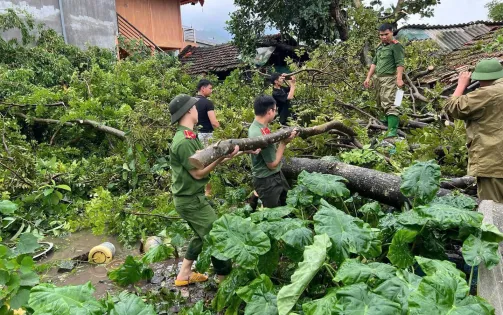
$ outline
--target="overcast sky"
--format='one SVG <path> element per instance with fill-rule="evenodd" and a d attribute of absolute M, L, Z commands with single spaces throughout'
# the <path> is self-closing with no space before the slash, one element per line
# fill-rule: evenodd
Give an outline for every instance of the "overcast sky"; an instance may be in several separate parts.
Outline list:
<path fill-rule="evenodd" d="M 213 40 L 219 42 L 224 42 L 228 41 L 232 38 L 225 29 L 225 21 L 229 18 L 229 14 L 236 9 L 233 4 L 234 0 L 206 0 L 204 6 L 196 5 L 186 5 L 182 6 L 182 21 L 185 26 L 193 26 L 196 30 L 196 36 L 202 39 Z M 483 6 L 491 0 L 442 0 L 440 5 L 435 8 L 435 17 L 426 19 L 415 16 L 412 17 L 406 22 L 410 24 L 454 24 L 487 19 L 487 9 Z M 384 3 L 396 3 L 396 0 L 383 0 Z"/>

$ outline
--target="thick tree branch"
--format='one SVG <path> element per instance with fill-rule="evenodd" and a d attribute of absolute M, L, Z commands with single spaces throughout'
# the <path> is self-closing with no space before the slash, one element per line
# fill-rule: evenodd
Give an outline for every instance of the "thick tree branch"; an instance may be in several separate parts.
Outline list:
<path fill-rule="evenodd" d="M 83 119 L 79 119 L 71 120 L 66 122 L 62 122 L 59 120 L 42 118 L 30 117 L 22 113 L 14 113 L 14 115 L 25 119 L 40 123 L 51 124 L 60 124 L 64 126 L 68 126 L 83 125 L 90 126 L 98 130 L 115 136 L 121 139 L 126 139 L 125 132 L 115 128 L 107 126 L 95 121 L 91 120 Z"/>
<path fill-rule="evenodd" d="M 334 129 L 339 130 L 343 132 L 350 137 L 355 138 L 356 134 L 352 129 L 337 121 L 332 121 L 322 125 L 306 128 L 296 127 L 284 128 L 270 134 L 260 137 L 252 138 L 232 139 L 221 141 L 202 150 L 193 155 L 189 159 L 190 163 L 200 170 L 222 157 L 231 153 L 236 145 L 238 145 L 242 151 L 254 150 L 267 147 L 270 144 L 279 142 L 288 138 L 294 130 L 299 132 L 300 137 L 305 138 L 327 132 Z"/>
<path fill-rule="evenodd" d="M 415 86 L 407 73 L 404 73 L 405 77 L 409 85 L 413 90 L 415 92 L 411 95 L 413 95 L 415 99 L 420 100 L 427 103 L 429 101 L 425 96 L 421 94 L 416 86 Z"/>
<path fill-rule="evenodd" d="M 51 107 L 68 106 L 63 102 L 59 102 L 48 104 L 18 104 L 6 102 L 1 101 L 0 104 L 16 107 L 27 107 L 42 106 Z"/>

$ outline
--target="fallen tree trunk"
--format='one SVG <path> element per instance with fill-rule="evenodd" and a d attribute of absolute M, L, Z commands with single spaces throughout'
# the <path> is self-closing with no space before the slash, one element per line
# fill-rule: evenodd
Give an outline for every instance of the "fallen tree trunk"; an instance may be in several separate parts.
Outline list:
<path fill-rule="evenodd" d="M 352 129 L 337 121 L 332 121 L 321 125 L 307 128 L 295 127 L 284 128 L 270 134 L 261 137 L 251 138 L 231 139 L 218 142 L 196 153 L 189 158 L 190 163 L 198 169 L 202 169 L 222 157 L 231 153 L 237 144 L 242 151 L 253 150 L 266 147 L 270 144 L 279 142 L 288 138 L 294 130 L 299 132 L 300 137 L 305 138 L 312 136 L 321 134 L 335 129 L 341 131 L 350 137 L 357 147 L 362 145 L 355 139 L 356 134 Z"/>
<path fill-rule="evenodd" d="M 348 179 L 347 186 L 352 192 L 357 192 L 362 196 L 368 198 L 399 208 L 408 200 L 401 192 L 400 189 L 401 180 L 399 176 L 361 167 L 355 166 L 340 162 L 317 160 L 302 158 L 292 158 L 285 161 L 282 169 L 286 177 L 291 178 L 296 178 L 304 169 L 308 172 L 315 172 L 341 176 Z M 440 188 L 438 195 L 441 196 L 450 194 L 450 190 Z"/>

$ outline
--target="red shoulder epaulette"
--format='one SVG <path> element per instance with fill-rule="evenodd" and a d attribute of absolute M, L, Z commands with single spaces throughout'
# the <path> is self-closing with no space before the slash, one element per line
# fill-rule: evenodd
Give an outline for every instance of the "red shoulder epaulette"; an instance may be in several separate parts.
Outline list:
<path fill-rule="evenodd" d="M 195 139 L 197 138 L 196 134 L 192 131 L 188 130 L 184 130 L 184 134 L 186 139 Z"/>
<path fill-rule="evenodd" d="M 265 127 L 260 129 L 262 134 L 262 135 L 266 135 L 271 133 L 269 128 Z"/>
<path fill-rule="evenodd" d="M 398 44 L 399 42 L 399 41 L 395 39 L 391 42 L 394 44 Z"/>

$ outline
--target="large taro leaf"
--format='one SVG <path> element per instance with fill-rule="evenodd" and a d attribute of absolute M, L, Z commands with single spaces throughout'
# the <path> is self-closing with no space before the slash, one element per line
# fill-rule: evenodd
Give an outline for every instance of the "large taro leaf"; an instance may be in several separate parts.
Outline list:
<path fill-rule="evenodd" d="M 256 223 L 264 220 L 271 221 L 280 220 L 291 213 L 295 210 L 293 207 L 287 206 L 281 206 L 283 207 L 272 208 L 274 209 L 264 208 L 263 210 L 255 212 L 250 215 L 251 220 Z"/>
<path fill-rule="evenodd" d="M 393 237 L 392 242 L 389 248 L 387 256 L 391 263 L 396 266 L 400 268 L 406 268 L 414 264 L 414 257 L 411 251 L 409 244 L 414 241 L 418 233 L 417 231 L 406 229 L 401 230 L 397 231 Z"/>
<path fill-rule="evenodd" d="M 237 216 L 226 214 L 214 222 L 210 235 L 213 246 L 219 257 L 225 257 L 232 260 L 243 268 L 252 269 L 257 266 L 259 256 L 264 254 L 270 250 L 271 247 L 269 237 L 248 219 L 244 219 Z"/>
<path fill-rule="evenodd" d="M 350 253 L 361 254 L 369 250 L 374 235 L 370 226 L 361 220 L 345 213 L 330 205 L 326 201 L 322 200 L 322 205 L 318 212 L 314 215 L 315 227 L 316 234 L 321 234 L 326 233 L 330 238 L 332 242 L 332 247 L 330 251 L 330 257 L 338 263 L 342 263 L 348 257 Z"/>
<path fill-rule="evenodd" d="M 494 308 L 484 300 L 480 298 L 471 296 L 468 297 L 464 296 L 460 297 L 456 294 L 459 290 L 458 286 L 459 284 L 456 279 L 445 273 L 437 272 L 433 275 L 424 277 L 421 282 L 417 291 L 411 293 L 409 297 L 409 307 L 411 315 L 427 314 L 430 315 L 441 315 L 445 314 L 454 315 L 486 315 L 494 314 Z"/>
<path fill-rule="evenodd" d="M 483 215 L 479 212 L 464 210 L 447 205 L 439 204 L 433 204 L 420 207 L 414 209 L 418 215 L 432 223 L 439 228 L 444 229 L 457 228 L 461 226 L 467 226 L 479 228 L 482 223 Z"/>
<path fill-rule="evenodd" d="M 321 235 L 315 235 L 313 244 L 305 247 L 303 257 L 304 257 L 303 261 L 299 263 L 298 267 L 291 278 L 292 283 L 282 287 L 278 293 L 277 303 L 279 315 L 285 315 L 289 313 L 296 303 L 300 296 L 323 265 L 327 257 L 327 251 L 331 246 L 330 238 L 325 234 Z"/>
<path fill-rule="evenodd" d="M 35 314 L 42 314 L 75 315 L 100 315 L 105 314 L 105 311 L 100 303 L 93 297 L 94 289 L 90 282 L 83 285 L 58 287 L 50 284 L 42 284 L 32 288 L 29 301 L 30 306 L 35 312 Z"/>
<path fill-rule="evenodd" d="M 131 256 L 127 256 L 125 262 L 119 267 L 108 274 L 109 278 L 120 285 L 124 286 L 135 283 L 141 280 L 147 280 L 153 277 L 153 271 L 145 266 L 141 261 L 137 261 Z"/>
<path fill-rule="evenodd" d="M 463 194 L 457 196 L 451 195 L 437 197 L 431 202 L 434 204 L 441 204 L 450 205 L 457 208 L 470 211 L 475 209 L 477 206 L 477 204 L 474 199 L 471 198 Z"/>
<path fill-rule="evenodd" d="M 280 258 L 280 252 L 279 248 L 278 241 L 274 240 L 271 240 L 271 249 L 265 254 L 260 256 L 257 267 L 259 272 L 271 276 L 278 267 Z"/>
<path fill-rule="evenodd" d="M 399 303 L 402 307 L 402 314 L 404 315 L 408 313 L 408 300 L 410 293 L 416 291 L 422 279 L 422 278 L 405 270 L 398 270 L 396 273 L 397 276 L 389 279 L 383 282 L 373 289 L 373 292 L 386 298 L 392 301 Z"/>
<path fill-rule="evenodd" d="M 156 315 L 154 307 L 143 302 L 141 298 L 134 294 L 125 291 L 118 294 L 118 301 L 114 303 L 113 308 L 110 312 L 110 315 Z"/>
<path fill-rule="evenodd" d="M 500 262 L 500 258 L 498 252 L 498 243 L 485 241 L 471 234 L 463 243 L 462 251 L 463 257 L 467 264 L 471 266 L 478 266 L 482 262 L 484 262 L 486 267 L 490 270 L 496 266 Z"/>
<path fill-rule="evenodd" d="M 382 246 L 381 233 L 380 229 L 372 228 L 372 241 L 371 239 L 370 245 L 367 251 L 361 254 L 366 258 L 375 258 L 380 256 L 382 252 Z"/>
<path fill-rule="evenodd" d="M 273 285 L 268 276 L 262 274 L 246 286 L 240 288 L 236 293 L 240 298 L 246 302 L 245 315 L 261 314 L 268 315 L 275 315 L 278 313 L 276 296 L 274 293 Z"/>
<path fill-rule="evenodd" d="M 288 206 L 295 207 L 305 207 L 310 205 L 313 204 L 313 196 L 306 186 L 299 184 L 292 189 L 288 191 L 286 202 Z"/>
<path fill-rule="evenodd" d="M 275 240 L 280 240 L 284 234 L 291 230 L 297 229 L 305 226 L 305 222 L 303 220 L 295 218 L 287 218 L 277 221 L 263 221 L 256 226 L 265 233 L 271 238 Z"/>
<path fill-rule="evenodd" d="M 22 233 L 20 237 L 17 245 L 14 251 L 15 254 L 18 255 L 26 254 L 35 252 L 35 250 L 39 248 L 38 240 L 36 236 L 30 233 Z"/>
<path fill-rule="evenodd" d="M 235 295 L 236 290 L 240 287 L 245 285 L 249 282 L 251 278 L 249 270 L 242 269 L 238 268 L 234 268 L 228 276 L 219 285 L 217 293 L 211 305 L 217 310 L 215 311 L 220 312 L 233 303 L 235 309 L 237 309 L 241 303 L 240 298 Z"/>
<path fill-rule="evenodd" d="M 433 200 L 440 187 L 440 177 L 441 175 L 440 168 L 433 159 L 427 162 L 417 162 L 411 166 L 405 169 L 401 176 L 401 180 L 402 180 L 400 188 L 401 192 L 406 196 L 414 199 L 415 205 L 423 205 L 428 203 Z"/>
<path fill-rule="evenodd" d="M 503 233 L 495 226 L 496 225 L 483 223 L 481 227 L 480 228 L 482 232 L 482 234 L 481 238 L 485 241 L 490 242 L 494 242 L 499 243 L 503 241 Z"/>
<path fill-rule="evenodd" d="M 373 203 L 368 203 L 362 206 L 358 211 L 365 215 L 374 215 L 380 217 L 385 215 L 385 214 L 382 210 L 380 205 L 379 202 L 371 202 Z"/>
<path fill-rule="evenodd" d="M 289 246 L 299 251 L 303 251 L 306 246 L 312 244 L 313 240 L 313 234 L 311 230 L 305 227 L 300 227 L 302 228 L 293 229 L 285 233 L 281 238 L 282 241 Z"/>
<path fill-rule="evenodd" d="M 346 286 L 338 290 L 337 291 L 336 295 L 338 299 L 338 304 L 342 305 L 342 312 L 339 314 L 358 315 L 373 315 L 378 314 L 397 315 L 401 315 L 401 305 L 375 293 L 370 292 L 366 284 L 359 283 L 350 286 Z"/>
<path fill-rule="evenodd" d="M 431 276 L 435 275 L 437 273 L 448 275 L 455 280 L 457 284 L 456 289 L 455 295 L 457 299 L 462 299 L 468 294 L 469 290 L 466 279 L 466 275 L 461 271 L 457 269 L 455 264 L 448 261 L 442 260 L 436 260 L 418 256 L 416 256 L 415 259 L 421 268 L 421 269 L 426 275 Z"/>
<path fill-rule="evenodd" d="M 355 259 L 346 259 L 337 272 L 335 276 L 334 281 L 341 282 L 345 285 L 351 285 L 357 283 L 365 283 L 371 279 L 378 279 L 382 281 L 395 277 L 396 268 L 390 265 L 376 262 L 364 264 L 359 261 Z"/>
<path fill-rule="evenodd" d="M 6 216 L 11 214 L 15 212 L 18 208 L 18 205 L 8 200 L 0 200 L 0 212 L 1 214 Z"/>
<path fill-rule="evenodd" d="M 317 195 L 322 197 L 329 198 L 345 198 L 350 195 L 350 191 L 345 187 L 347 186 L 343 183 L 347 181 L 345 178 L 339 176 L 327 174 L 315 173 L 317 172 L 309 173 L 304 170 L 299 174 L 298 178 L 298 182 L 307 187 L 308 190 Z"/>
<path fill-rule="evenodd" d="M 336 290 L 331 290 L 322 298 L 305 303 L 301 306 L 305 315 L 329 315 L 334 314 L 332 315 L 338 314 L 342 311 L 337 303 Z"/>

